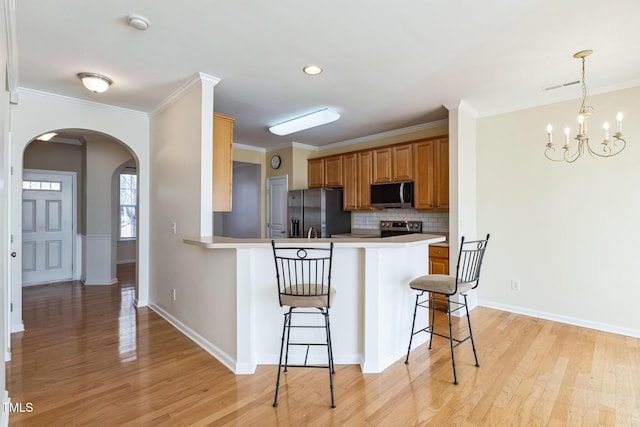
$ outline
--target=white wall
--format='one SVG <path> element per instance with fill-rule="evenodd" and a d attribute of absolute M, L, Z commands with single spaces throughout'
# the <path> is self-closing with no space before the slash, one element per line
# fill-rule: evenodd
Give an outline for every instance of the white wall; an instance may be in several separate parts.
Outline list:
<path fill-rule="evenodd" d="M 117 223 L 114 213 L 114 203 L 118 204 L 113 183 L 114 172 L 124 163 L 132 158 L 132 154 L 127 148 L 111 138 L 100 135 L 88 135 L 86 146 L 86 227 L 83 278 L 86 285 L 107 285 L 117 283 L 116 266 L 118 231 L 115 227 Z"/>
<path fill-rule="evenodd" d="M 209 261 L 204 258 L 198 248 L 183 244 L 182 238 L 212 234 L 212 160 L 213 89 L 218 80 L 201 75 L 172 97 L 172 103 L 151 117 L 151 174 L 154 184 L 151 196 L 151 208 L 153 212 L 151 223 L 151 259 L 153 260 L 151 274 L 150 302 L 153 307 L 176 318 L 199 333 L 203 333 L 199 326 L 204 324 L 211 325 L 218 315 L 214 304 L 228 304 L 221 296 L 216 297 L 215 286 L 224 277 L 207 275 L 201 263 L 227 263 L 230 258 L 221 256 Z M 235 357 L 235 348 L 226 348 L 223 350 Z M 171 223 L 176 223 L 176 234 L 172 234 Z M 172 300 L 172 289 L 176 289 L 176 301 Z M 203 306 L 203 298 L 211 303 Z M 219 324 L 217 328 L 226 327 Z"/>
<path fill-rule="evenodd" d="M 18 177 L 22 176 L 22 166 L 24 147 L 36 136 L 53 130 L 75 128 L 92 130 L 109 135 L 125 144 L 135 153 L 140 167 L 139 178 L 140 203 L 139 208 L 139 231 L 140 235 L 138 253 L 139 267 L 137 271 L 137 304 L 142 307 L 148 303 L 148 271 L 149 259 L 148 255 L 149 223 L 149 121 L 146 114 L 138 112 L 24 89 L 18 91 L 19 104 L 12 107 L 11 136 L 11 163 L 14 169 L 14 176 Z M 15 239 L 11 249 L 21 254 L 21 179 L 14 179 L 12 183 L 11 193 L 12 213 L 12 233 Z M 18 261 L 12 269 L 12 292 L 11 296 L 14 307 L 11 319 L 11 330 L 16 331 L 22 329 L 21 269 Z"/>
<path fill-rule="evenodd" d="M 624 128 L 628 143 L 626 150 L 617 157 L 609 159 L 582 158 L 573 164 L 555 163 L 547 160 L 543 154 L 546 138 L 545 128 L 549 122 L 554 122 L 557 130 L 575 124 L 579 100 L 478 119 L 477 126 L 478 229 L 491 234 L 479 291 L 481 304 L 640 337 L 640 317 L 637 312 L 640 290 L 638 283 L 640 268 L 638 244 L 640 240 L 640 87 L 630 89 L 591 97 L 590 103 L 596 109 L 589 131 L 597 145 L 602 139 L 602 121 L 614 123 L 616 113 L 622 110 L 627 118 Z M 521 280 L 521 291 L 512 291 L 510 285 L 512 279 Z M 555 140 L 562 140 L 557 132 Z"/>

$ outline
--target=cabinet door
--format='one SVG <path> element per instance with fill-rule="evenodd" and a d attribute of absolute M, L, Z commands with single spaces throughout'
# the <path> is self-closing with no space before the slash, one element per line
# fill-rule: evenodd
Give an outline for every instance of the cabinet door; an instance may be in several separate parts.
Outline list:
<path fill-rule="evenodd" d="M 392 182 L 392 148 L 384 148 L 380 149 L 373 150 L 373 182 L 377 183 Z"/>
<path fill-rule="evenodd" d="M 324 186 L 329 187 L 343 187 L 343 155 L 323 159 L 324 161 Z"/>
<path fill-rule="evenodd" d="M 213 120 L 213 144 L 212 165 L 213 211 L 227 212 L 232 210 L 232 173 L 233 175 L 232 162 L 233 124 L 235 118 L 217 113 L 214 113 Z"/>
<path fill-rule="evenodd" d="M 371 209 L 370 196 L 370 187 L 372 182 L 373 160 L 373 152 L 371 151 L 358 153 L 358 209 L 363 210 L 367 210 Z"/>
<path fill-rule="evenodd" d="M 308 188 L 319 188 L 324 186 L 324 159 L 308 159 Z"/>
<path fill-rule="evenodd" d="M 393 147 L 392 153 L 393 169 L 393 181 L 409 181 L 413 179 L 413 171 L 414 167 L 413 160 L 413 147 L 411 143 L 406 145 Z"/>
<path fill-rule="evenodd" d="M 356 153 L 351 153 L 343 155 L 343 210 L 356 210 L 358 206 L 358 156 Z"/>
<path fill-rule="evenodd" d="M 417 209 L 431 209 L 435 207 L 434 186 L 434 170 L 433 166 L 434 162 L 435 154 L 434 148 L 435 144 L 433 140 L 419 142 L 414 144 L 414 155 L 415 159 L 414 164 L 415 173 L 414 190 L 414 207 Z"/>
<path fill-rule="evenodd" d="M 438 208 L 449 209 L 449 149 L 448 138 L 444 138 L 436 141 L 435 150 L 435 163 L 434 167 L 435 173 L 435 182 L 434 191 L 435 207 Z"/>

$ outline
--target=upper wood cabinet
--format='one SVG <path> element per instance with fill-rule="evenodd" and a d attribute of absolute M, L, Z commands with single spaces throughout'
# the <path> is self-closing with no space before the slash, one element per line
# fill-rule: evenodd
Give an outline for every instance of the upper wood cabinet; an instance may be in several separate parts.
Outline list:
<path fill-rule="evenodd" d="M 344 210 L 366 210 L 370 209 L 370 189 L 372 170 L 372 161 L 373 155 L 371 151 L 365 152 L 343 154 L 343 176 L 344 180 L 343 193 L 344 200 L 343 205 Z"/>
<path fill-rule="evenodd" d="M 324 186 L 324 158 L 320 158 L 316 159 L 308 159 L 308 188 L 319 188 Z"/>
<path fill-rule="evenodd" d="M 324 187 L 343 187 L 343 155 L 328 157 L 324 159 Z"/>
<path fill-rule="evenodd" d="M 441 138 L 422 141 L 414 143 L 414 171 L 415 175 L 414 188 L 414 207 L 417 209 L 447 209 L 449 206 L 449 195 L 448 138 Z"/>
<path fill-rule="evenodd" d="M 235 118 L 217 113 L 213 114 L 213 146 L 212 163 L 213 171 L 212 175 L 213 193 L 213 211 L 232 211 L 232 178 L 233 174 L 232 161 L 233 125 Z"/>
<path fill-rule="evenodd" d="M 405 144 L 403 145 L 395 146 L 377 149 L 373 150 L 373 183 L 379 183 L 401 181 L 409 181 L 413 179 L 413 148 L 412 144 Z"/>

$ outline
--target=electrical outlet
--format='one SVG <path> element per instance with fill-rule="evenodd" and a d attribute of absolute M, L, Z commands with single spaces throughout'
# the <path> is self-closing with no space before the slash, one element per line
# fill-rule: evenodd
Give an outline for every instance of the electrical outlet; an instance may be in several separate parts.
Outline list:
<path fill-rule="evenodd" d="M 176 222 L 172 222 L 171 228 L 172 232 L 173 235 L 174 233 L 174 236 L 177 232 L 177 226 Z"/>
<path fill-rule="evenodd" d="M 521 287 L 521 282 L 518 280 L 511 280 L 511 289 L 515 291 L 520 291 Z"/>
<path fill-rule="evenodd" d="M 172 288 L 172 300 L 175 301 L 176 301 L 176 289 L 174 288 Z"/>

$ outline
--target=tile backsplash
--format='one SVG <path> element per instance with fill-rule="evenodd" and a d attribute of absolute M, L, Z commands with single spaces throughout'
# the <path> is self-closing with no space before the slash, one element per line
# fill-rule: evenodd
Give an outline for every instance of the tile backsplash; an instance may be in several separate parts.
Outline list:
<path fill-rule="evenodd" d="M 359 229 L 379 229 L 380 220 L 399 220 L 422 221 L 423 227 L 423 232 L 436 232 L 447 233 L 449 230 L 449 212 L 422 212 L 412 209 L 390 209 L 380 212 L 356 212 L 352 213 L 352 227 Z"/>

